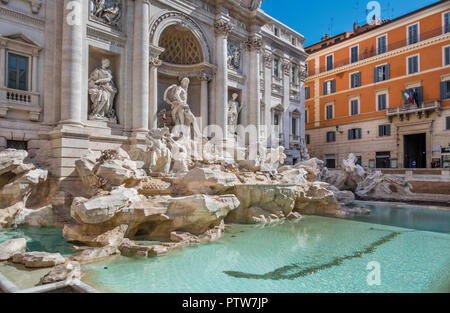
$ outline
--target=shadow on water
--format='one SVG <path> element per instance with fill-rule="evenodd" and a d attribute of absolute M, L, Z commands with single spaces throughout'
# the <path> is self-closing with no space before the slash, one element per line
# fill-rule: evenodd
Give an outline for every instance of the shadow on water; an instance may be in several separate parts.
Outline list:
<path fill-rule="evenodd" d="M 393 232 L 390 234 L 385 236 L 369 245 L 369 246 L 362 250 L 357 251 L 349 255 L 333 258 L 330 262 L 318 265 L 312 266 L 308 268 L 302 269 L 300 264 L 294 264 L 281 267 L 271 272 L 259 275 L 233 271 L 224 271 L 224 273 L 232 277 L 239 278 L 267 280 L 292 280 L 317 273 L 320 271 L 341 265 L 344 261 L 356 258 L 360 258 L 364 255 L 373 253 L 376 249 L 378 247 L 396 238 L 401 233 L 397 232 Z"/>

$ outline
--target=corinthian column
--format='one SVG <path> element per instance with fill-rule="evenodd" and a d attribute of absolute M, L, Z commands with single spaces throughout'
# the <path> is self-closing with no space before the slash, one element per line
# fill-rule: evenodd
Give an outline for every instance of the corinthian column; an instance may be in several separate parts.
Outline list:
<path fill-rule="evenodd" d="M 227 20 L 220 18 L 215 21 L 216 43 L 216 55 L 217 71 L 215 80 L 216 84 L 216 92 L 215 90 L 216 98 L 215 104 L 216 112 L 216 124 L 222 128 L 225 137 L 227 133 L 228 111 L 228 92 L 227 88 L 228 86 L 227 82 L 228 78 L 227 59 L 227 37 L 232 28 L 231 24 Z"/>
<path fill-rule="evenodd" d="M 148 132 L 149 122 L 149 38 L 149 0 L 135 0 L 134 32 L 133 43 L 133 67 L 132 90 L 132 123 L 133 133 Z"/>
<path fill-rule="evenodd" d="M 83 25 L 81 16 L 75 16 L 78 14 L 83 14 L 86 1 L 80 0 L 64 0 L 64 14 L 62 36 L 62 64 L 61 87 L 61 124 L 81 124 L 81 109 L 83 96 L 82 93 L 82 57 L 83 37 Z"/>
<path fill-rule="evenodd" d="M 157 123 L 158 97 L 158 68 L 163 62 L 156 57 L 150 57 L 150 89 L 149 96 L 150 94 L 149 103 L 149 129 L 154 129 L 158 127 Z"/>
<path fill-rule="evenodd" d="M 249 118 L 249 125 L 254 125 L 257 129 L 257 135 L 258 143 L 261 135 L 260 128 L 261 121 L 260 114 L 260 106 L 261 104 L 259 88 L 260 90 L 260 51 L 262 46 L 262 42 L 260 38 L 254 35 L 249 38 L 246 43 L 247 48 L 249 51 L 249 106 L 248 110 Z"/>

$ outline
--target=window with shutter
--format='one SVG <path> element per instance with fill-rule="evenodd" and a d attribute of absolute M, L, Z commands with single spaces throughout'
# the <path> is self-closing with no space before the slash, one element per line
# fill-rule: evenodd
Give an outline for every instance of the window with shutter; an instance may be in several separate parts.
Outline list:
<path fill-rule="evenodd" d="M 447 116 L 446 119 L 446 130 L 450 130 L 450 116 Z"/>
<path fill-rule="evenodd" d="M 352 116 L 355 115 L 359 114 L 359 110 L 358 106 L 359 102 L 358 100 L 352 100 L 351 103 L 351 114 Z"/>
<path fill-rule="evenodd" d="M 358 61 L 359 59 L 358 46 L 356 46 L 351 48 L 351 63 L 359 62 Z"/>
<path fill-rule="evenodd" d="M 409 45 L 417 43 L 419 41 L 418 24 L 415 24 L 408 27 L 408 43 Z"/>
<path fill-rule="evenodd" d="M 450 12 L 448 12 L 444 14 L 444 33 L 446 33 L 450 32 Z"/>
<path fill-rule="evenodd" d="M 328 105 L 326 108 L 326 119 L 329 120 L 333 119 L 333 107 L 332 105 Z"/>
<path fill-rule="evenodd" d="M 450 46 L 446 47 L 445 46 L 444 53 L 444 64 L 445 66 L 450 65 Z"/>
<path fill-rule="evenodd" d="M 386 110 L 387 106 L 387 94 L 379 94 L 378 97 L 378 110 L 381 111 Z"/>
<path fill-rule="evenodd" d="M 308 144 L 309 146 L 310 142 L 310 136 L 308 133 L 306 136 L 305 134 L 305 138 L 306 144 Z"/>
<path fill-rule="evenodd" d="M 419 58 L 417 55 L 408 58 L 408 74 L 413 74 L 419 72 Z"/>
<path fill-rule="evenodd" d="M 387 52 L 387 37 L 385 36 L 383 36 L 378 38 L 378 54 L 382 54 Z"/>
<path fill-rule="evenodd" d="M 310 99 L 310 87 L 308 86 L 306 87 L 305 88 L 305 98 L 306 100 Z"/>
<path fill-rule="evenodd" d="M 330 55 L 326 57 L 327 69 L 328 71 L 333 69 L 333 55 Z"/>
<path fill-rule="evenodd" d="M 28 63 L 29 59 L 30 58 L 10 53 L 8 53 L 8 88 L 21 90 L 28 91 Z"/>

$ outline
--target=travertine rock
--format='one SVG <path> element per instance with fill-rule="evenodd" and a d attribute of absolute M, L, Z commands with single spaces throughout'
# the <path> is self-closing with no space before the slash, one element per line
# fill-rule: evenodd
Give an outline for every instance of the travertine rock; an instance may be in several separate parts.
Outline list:
<path fill-rule="evenodd" d="M 14 254 L 22 252 L 24 252 L 26 247 L 26 239 L 22 238 L 18 238 L 16 239 L 12 239 L 7 241 L 0 244 L 0 261 L 5 261 L 11 258 Z"/>
<path fill-rule="evenodd" d="M 107 247 L 95 248 L 90 248 L 82 251 L 69 257 L 69 260 L 79 262 L 83 264 L 91 262 L 94 262 L 102 260 L 112 255 L 120 253 L 120 252 L 117 247 L 113 246 L 105 246 Z"/>
<path fill-rule="evenodd" d="M 406 199 L 413 194 L 411 190 L 412 186 L 403 178 L 401 176 L 393 175 L 386 175 L 379 172 L 374 172 L 368 176 L 364 181 L 359 184 L 356 193 L 360 198 L 369 199 Z"/>
<path fill-rule="evenodd" d="M 38 209 L 28 209 L 24 208 L 19 212 L 15 218 L 15 225 L 27 226 L 36 227 L 56 227 L 60 226 L 57 215 L 54 211 L 52 205 L 48 205 Z"/>
<path fill-rule="evenodd" d="M 356 156 L 352 153 L 350 153 L 348 159 L 343 161 L 343 171 L 328 171 L 328 172 L 325 178 L 325 181 L 341 190 L 349 190 L 354 192 L 358 188 L 358 184 L 365 180 L 367 174 L 365 170 L 361 166 L 356 164 L 357 160 Z"/>
<path fill-rule="evenodd" d="M 339 205 L 336 200 L 333 192 L 328 189 L 329 185 L 326 183 L 318 182 L 314 182 L 309 184 L 297 187 L 299 195 L 296 201 L 294 211 L 304 214 L 328 214 L 335 215 L 339 208 Z"/>
<path fill-rule="evenodd" d="M 113 229 L 100 234 L 93 233 L 89 233 L 89 227 L 84 227 L 80 225 L 75 225 L 65 224 L 63 231 L 63 236 L 69 241 L 78 241 L 82 242 L 87 245 L 92 247 L 119 246 L 123 240 L 125 235 L 129 225 L 122 225 L 118 226 Z M 92 227 L 95 232 L 98 228 Z"/>
<path fill-rule="evenodd" d="M 177 190 L 185 194 L 215 194 L 224 193 L 236 184 L 240 183 L 236 175 L 232 173 L 223 172 L 219 167 L 213 167 L 209 168 L 195 168 L 190 171 L 184 176 L 179 179 L 175 182 Z"/>
<path fill-rule="evenodd" d="M 21 174 L 23 172 L 23 168 L 24 164 L 23 165 L 24 160 L 28 157 L 28 152 L 24 150 L 6 149 L 0 152 L 0 176 L 6 173 L 11 172 L 17 175 Z M 27 166 L 32 166 L 31 164 Z"/>
<path fill-rule="evenodd" d="M 40 284 L 45 285 L 43 284 L 48 284 L 62 281 L 66 281 L 76 279 L 80 279 L 81 275 L 80 264 L 77 262 L 68 262 L 63 264 L 62 264 L 55 267 L 40 280 Z"/>
<path fill-rule="evenodd" d="M 122 255 L 127 256 L 138 256 L 147 257 L 150 248 L 148 246 L 138 245 L 134 242 L 128 239 L 124 239 L 119 247 L 119 249 Z"/>
<path fill-rule="evenodd" d="M 238 208 L 230 213 L 226 220 L 230 222 L 258 223 L 265 220 L 260 218 L 263 216 L 267 219 L 274 218 L 280 219 L 288 216 L 293 210 L 297 197 L 297 190 L 295 185 L 236 185 L 233 192 L 239 200 L 240 204 Z"/>
<path fill-rule="evenodd" d="M 176 232 L 170 232 L 170 239 L 172 242 L 176 242 L 178 243 L 183 242 L 191 244 L 195 244 L 200 243 L 200 239 L 198 237 L 187 232 L 174 231 Z"/>
<path fill-rule="evenodd" d="M 29 268 L 39 268 L 52 267 L 61 264 L 65 263 L 65 258 L 61 256 L 62 255 L 58 253 L 36 252 L 26 252 L 22 253 L 18 253 L 14 254 L 12 258 L 12 262 L 21 264 Z"/>
<path fill-rule="evenodd" d="M 24 204 L 21 202 L 19 202 L 14 205 L 10 207 L 4 209 L 0 209 L 0 230 L 1 228 L 5 228 L 12 227 L 15 223 L 16 217 L 23 208 L 24 208 Z"/>

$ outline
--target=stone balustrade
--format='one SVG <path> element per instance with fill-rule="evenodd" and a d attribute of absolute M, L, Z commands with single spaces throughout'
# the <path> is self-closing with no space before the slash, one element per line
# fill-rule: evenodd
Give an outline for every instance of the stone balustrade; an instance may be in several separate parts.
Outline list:
<path fill-rule="evenodd" d="M 40 103 L 40 94 L 38 93 L 27 91 L 12 89 L 10 88 L 0 87 L 0 117 L 6 117 L 8 110 L 13 110 L 26 111 L 28 114 L 30 120 L 38 122 L 41 110 Z"/>

